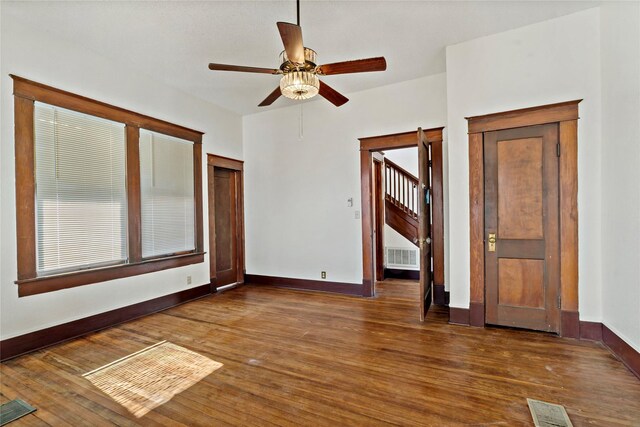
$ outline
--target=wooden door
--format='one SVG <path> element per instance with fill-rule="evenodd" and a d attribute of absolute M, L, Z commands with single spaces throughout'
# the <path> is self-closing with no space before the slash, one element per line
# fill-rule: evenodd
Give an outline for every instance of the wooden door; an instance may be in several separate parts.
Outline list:
<path fill-rule="evenodd" d="M 559 176 L 557 151 L 558 145 L 558 124 L 550 124 L 484 133 L 485 209 L 485 265 L 486 323 L 555 332 L 559 332 L 559 209 L 558 180 Z"/>
<path fill-rule="evenodd" d="M 219 287 L 237 282 L 238 272 L 238 235 L 238 171 L 214 167 L 213 180 L 213 202 L 214 206 L 213 213 L 213 236 L 215 244 L 215 253 L 211 256 L 215 261 L 212 265 L 212 277 L 215 277 L 215 286 Z"/>
<path fill-rule="evenodd" d="M 419 218 L 419 228 L 420 270 L 420 320 L 424 321 L 432 300 L 431 232 L 430 189 L 429 150 L 429 146 L 424 133 L 420 127 L 418 133 L 419 175 L 419 191 L 418 196 Z"/>

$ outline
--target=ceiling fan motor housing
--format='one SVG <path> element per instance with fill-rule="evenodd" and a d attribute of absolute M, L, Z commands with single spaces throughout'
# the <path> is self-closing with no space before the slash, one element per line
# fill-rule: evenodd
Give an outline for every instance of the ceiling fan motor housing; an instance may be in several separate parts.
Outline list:
<path fill-rule="evenodd" d="M 280 70 L 285 73 L 297 70 L 304 71 L 314 71 L 317 65 L 317 53 L 312 49 L 304 47 L 304 51 L 305 63 L 301 64 L 294 63 L 289 60 L 287 56 L 286 51 L 283 50 L 280 54 Z"/>

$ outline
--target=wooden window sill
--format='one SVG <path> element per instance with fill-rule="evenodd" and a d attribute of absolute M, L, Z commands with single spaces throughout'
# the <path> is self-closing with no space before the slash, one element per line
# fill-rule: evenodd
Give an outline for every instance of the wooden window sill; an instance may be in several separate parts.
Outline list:
<path fill-rule="evenodd" d="M 204 262 L 204 252 L 177 255 L 156 259 L 146 260 L 135 263 L 124 264 L 49 276 L 19 280 L 15 282 L 18 286 L 18 296 L 21 297 L 49 292 L 111 280 L 194 264 Z"/>

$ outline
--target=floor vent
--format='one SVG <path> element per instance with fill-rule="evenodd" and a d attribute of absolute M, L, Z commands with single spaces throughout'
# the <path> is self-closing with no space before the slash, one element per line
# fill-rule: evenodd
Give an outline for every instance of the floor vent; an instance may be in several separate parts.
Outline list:
<path fill-rule="evenodd" d="M 553 404 L 533 399 L 526 399 L 536 427 L 572 427 L 572 424 L 565 409 L 562 405 Z"/>
<path fill-rule="evenodd" d="M 0 405 L 0 426 L 3 426 L 17 419 L 36 411 L 37 409 L 20 399 L 16 399 L 9 402 Z"/>
<path fill-rule="evenodd" d="M 417 263 L 418 259 L 416 250 L 412 249 L 386 247 L 386 266 L 389 268 L 405 268 L 409 267 L 418 268 L 418 264 Z"/>

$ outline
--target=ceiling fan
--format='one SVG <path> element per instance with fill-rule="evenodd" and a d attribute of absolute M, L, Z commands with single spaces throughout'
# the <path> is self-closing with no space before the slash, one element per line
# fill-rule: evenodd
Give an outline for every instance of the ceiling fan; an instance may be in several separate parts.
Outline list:
<path fill-rule="evenodd" d="M 317 65 L 317 55 L 315 51 L 303 46 L 302 33 L 300 25 L 300 0 L 297 0 L 297 24 L 282 22 L 277 22 L 277 26 L 284 45 L 284 50 L 280 55 L 281 65 L 277 69 L 210 63 L 208 69 L 220 71 L 232 71 L 281 75 L 280 85 L 259 104 L 260 107 L 270 105 L 282 95 L 288 98 L 296 100 L 308 99 L 318 94 L 338 107 L 346 103 L 349 99 L 319 80 L 318 76 L 379 71 L 386 71 L 386 61 L 384 57 L 379 57 L 340 62 L 322 65 Z"/>

